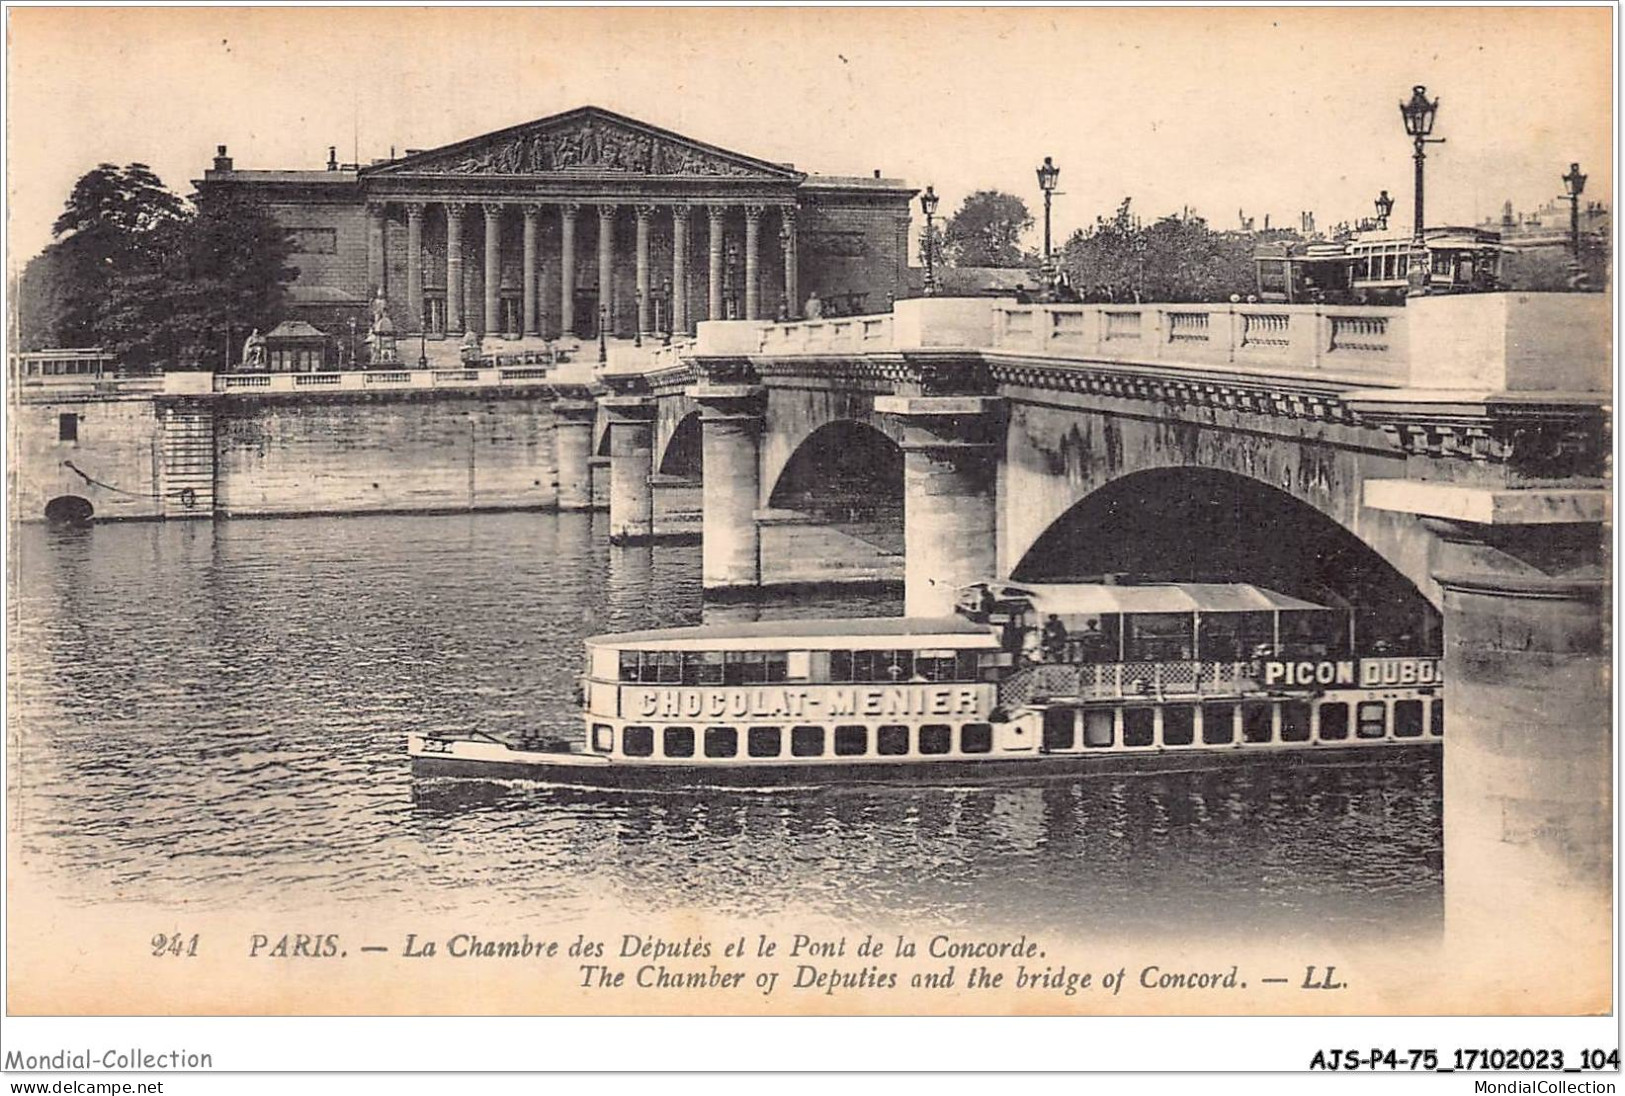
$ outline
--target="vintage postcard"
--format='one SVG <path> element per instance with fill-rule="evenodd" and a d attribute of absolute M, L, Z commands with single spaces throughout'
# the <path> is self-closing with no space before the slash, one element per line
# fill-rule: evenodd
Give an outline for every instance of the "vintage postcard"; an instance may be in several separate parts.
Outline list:
<path fill-rule="evenodd" d="M 7 13 L 6 1003 L 8 1016 L 1588 1016 L 1611 1014 L 1614 971 L 1610 529 L 1614 9 L 1592 8 L 10 8 Z M 1410 1046 L 1408 1069 L 1618 1069 L 1615 1041 Z M 11 1041 L 12 1069 L 216 1069 L 203 1046 L 84 1052 Z"/>

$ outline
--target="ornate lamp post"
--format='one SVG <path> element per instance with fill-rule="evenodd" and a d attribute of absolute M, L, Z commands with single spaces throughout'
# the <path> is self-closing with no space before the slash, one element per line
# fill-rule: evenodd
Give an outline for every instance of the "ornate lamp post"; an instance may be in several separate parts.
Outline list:
<path fill-rule="evenodd" d="M 1377 216 L 1378 229 L 1386 230 L 1394 204 L 1394 200 L 1384 188 L 1375 200 L 1374 204 Z"/>
<path fill-rule="evenodd" d="M 1041 166 L 1036 169 L 1037 180 L 1044 197 L 1044 225 L 1043 262 L 1047 273 L 1050 269 L 1052 260 L 1051 233 L 1051 202 L 1056 187 L 1060 169 L 1054 165 L 1051 157 L 1046 156 Z"/>
<path fill-rule="evenodd" d="M 1581 259 L 1581 247 L 1578 208 L 1580 198 L 1584 191 L 1587 176 L 1580 172 L 1578 163 L 1571 163 L 1569 173 L 1562 177 L 1566 192 L 1566 196 L 1571 205 L 1570 230 L 1574 262 L 1578 265 Z"/>
<path fill-rule="evenodd" d="M 428 364 L 426 356 L 426 334 L 425 325 L 420 324 L 420 353 L 418 361 L 418 367 L 420 370 L 428 368 Z"/>
<path fill-rule="evenodd" d="M 925 296 L 936 296 L 937 286 L 934 271 L 935 236 L 934 218 L 939 202 L 939 197 L 935 194 L 933 186 L 929 185 L 919 198 L 926 221 L 924 247 L 925 269 L 923 292 Z"/>
<path fill-rule="evenodd" d="M 607 352 L 606 331 L 609 315 L 609 308 L 607 303 L 600 303 L 598 311 L 598 361 L 600 365 L 607 363 Z"/>
<path fill-rule="evenodd" d="M 1425 294 L 1429 273 L 1424 238 L 1424 177 L 1425 145 L 1431 143 L 1444 143 L 1442 139 L 1430 138 L 1441 99 L 1427 100 L 1425 85 L 1414 85 L 1411 99 L 1399 105 L 1407 134 L 1413 139 L 1415 172 L 1414 183 L 1414 216 L 1411 260 L 1409 266 L 1409 295 Z"/>

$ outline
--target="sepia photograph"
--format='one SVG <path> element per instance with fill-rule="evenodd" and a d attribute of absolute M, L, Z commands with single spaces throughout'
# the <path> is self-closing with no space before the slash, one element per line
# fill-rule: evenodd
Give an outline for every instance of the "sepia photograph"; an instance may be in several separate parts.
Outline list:
<path fill-rule="evenodd" d="M 58 1017 L 1575 1017 L 1597 1022 L 1564 1038 L 1302 1044 L 1233 1043 L 1247 1068 L 1616 1072 L 1611 527 L 1615 7 L 10 7 L 6 8 L 5 1015 L 42 1025 Z M 298 1069 L 276 1045 L 70 1037 L 17 1027 L 0 1050 L 16 1074 Z M 350 1069 L 476 1068 L 423 1041 L 352 1053 Z"/>

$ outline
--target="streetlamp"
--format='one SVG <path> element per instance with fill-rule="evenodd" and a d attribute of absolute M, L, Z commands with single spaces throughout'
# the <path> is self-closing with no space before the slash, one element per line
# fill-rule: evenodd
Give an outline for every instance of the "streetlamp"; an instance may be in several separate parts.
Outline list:
<path fill-rule="evenodd" d="M 606 330 L 609 313 L 608 303 L 600 303 L 598 311 L 598 361 L 600 365 L 607 363 L 607 353 Z"/>
<path fill-rule="evenodd" d="M 934 270 L 934 218 L 939 202 L 939 197 L 935 194 L 933 186 L 929 185 L 920 197 L 921 207 L 926 219 L 926 233 L 924 243 L 925 272 L 923 290 L 925 296 L 936 296 L 937 288 Z"/>
<path fill-rule="evenodd" d="M 426 354 L 426 325 L 420 323 L 420 355 L 418 361 L 418 367 L 420 370 L 427 369 L 428 365 Z"/>
<path fill-rule="evenodd" d="M 1561 177 L 1566 189 L 1566 196 L 1571 205 L 1571 215 L 1570 222 L 1573 257 L 1577 267 L 1581 259 L 1581 251 L 1578 207 L 1580 198 L 1583 193 L 1587 176 L 1580 172 L 1578 163 L 1571 163 L 1569 173 Z"/>
<path fill-rule="evenodd" d="M 1043 258 L 1046 269 L 1051 265 L 1051 201 L 1057 182 L 1060 169 L 1054 165 L 1051 157 L 1046 156 L 1041 166 L 1036 169 L 1037 180 L 1044 196 L 1044 235 Z"/>
<path fill-rule="evenodd" d="M 1425 85 L 1414 85 L 1411 99 L 1399 105 L 1406 132 L 1413 139 L 1415 168 L 1414 191 L 1415 203 L 1411 260 L 1408 273 L 1409 295 L 1420 295 L 1426 292 L 1428 275 L 1426 250 L 1424 240 L 1424 175 L 1425 145 L 1431 143 L 1443 143 L 1443 139 L 1430 138 L 1441 99 L 1427 100 Z"/>
<path fill-rule="evenodd" d="M 1394 203 L 1393 199 L 1384 188 L 1375 200 L 1374 204 L 1377 216 L 1378 228 L 1386 231 Z"/>

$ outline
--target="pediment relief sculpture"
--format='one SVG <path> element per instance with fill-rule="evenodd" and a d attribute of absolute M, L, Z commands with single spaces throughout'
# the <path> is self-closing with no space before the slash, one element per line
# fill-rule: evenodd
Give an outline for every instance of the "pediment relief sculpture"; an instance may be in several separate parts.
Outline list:
<path fill-rule="evenodd" d="M 424 160 L 412 168 L 416 170 L 473 175 L 513 175 L 578 172 L 681 176 L 750 177 L 764 174 L 716 154 L 593 117 L 561 125 L 540 127 L 448 156 Z"/>

